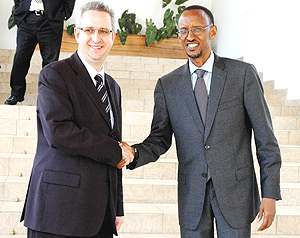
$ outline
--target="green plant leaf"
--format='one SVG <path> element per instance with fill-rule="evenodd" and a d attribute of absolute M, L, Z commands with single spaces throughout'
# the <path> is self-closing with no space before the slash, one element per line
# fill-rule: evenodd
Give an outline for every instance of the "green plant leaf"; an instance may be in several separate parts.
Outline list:
<path fill-rule="evenodd" d="M 169 22 L 169 21 L 173 21 L 174 19 L 173 20 L 174 11 L 170 9 L 167 9 L 164 14 L 164 17 L 163 22 L 165 26 L 170 23 Z"/>
<path fill-rule="evenodd" d="M 142 25 L 138 23 L 136 23 L 135 28 L 135 32 L 132 34 L 139 34 L 140 33 L 142 29 Z"/>
<path fill-rule="evenodd" d="M 121 16 L 122 19 L 125 19 L 129 10 L 125 10 Z"/>
<path fill-rule="evenodd" d="M 128 34 L 128 30 L 127 29 L 124 31 L 120 31 L 118 28 L 117 33 L 119 35 L 120 41 L 122 45 L 125 45 Z"/>
<path fill-rule="evenodd" d="M 74 32 L 75 24 L 70 24 L 72 25 L 68 25 L 67 28 L 67 34 L 70 35 L 74 35 Z"/>
<path fill-rule="evenodd" d="M 157 44 L 161 41 L 167 37 L 166 30 L 166 28 L 164 27 L 160 27 L 162 28 L 158 29 L 155 41 L 153 42 L 156 44 Z"/>
<path fill-rule="evenodd" d="M 155 39 L 157 34 L 157 29 L 153 22 L 152 23 L 152 19 L 151 18 L 149 22 L 146 18 L 147 29 L 146 27 L 146 29 L 145 38 L 146 36 L 145 43 L 147 48 Z"/>
<path fill-rule="evenodd" d="M 187 6 L 179 6 L 177 10 L 179 15 L 180 14 L 183 12 L 186 7 Z"/>
<path fill-rule="evenodd" d="M 165 8 L 171 1 L 172 0 L 163 0 L 162 8 Z"/>
<path fill-rule="evenodd" d="M 118 21 L 120 30 L 121 28 L 122 30 L 125 26 L 125 19 L 123 18 L 119 18 Z"/>
<path fill-rule="evenodd" d="M 189 0 L 176 0 L 175 4 L 178 5 L 180 5 L 188 1 Z"/>
<path fill-rule="evenodd" d="M 8 28 L 9 30 L 13 28 L 16 24 L 14 18 L 14 14 L 15 6 L 13 6 L 12 9 L 11 14 L 8 20 Z"/>

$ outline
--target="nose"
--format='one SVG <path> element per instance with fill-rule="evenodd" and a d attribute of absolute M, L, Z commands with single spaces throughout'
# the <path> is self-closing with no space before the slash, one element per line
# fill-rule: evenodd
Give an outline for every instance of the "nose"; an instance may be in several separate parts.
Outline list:
<path fill-rule="evenodd" d="M 99 42 L 101 39 L 100 35 L 98 31 L 99 30 L 95 30 L 94 34 L 92 36 L 92 40 L 95 42 Z"/>
<path fill-rule="evenodd" d="M 194 39 L 194 35 L 191 29 L 190 31 L 189 29 L 187 37 L 185 38 L 190 39 Z"/>

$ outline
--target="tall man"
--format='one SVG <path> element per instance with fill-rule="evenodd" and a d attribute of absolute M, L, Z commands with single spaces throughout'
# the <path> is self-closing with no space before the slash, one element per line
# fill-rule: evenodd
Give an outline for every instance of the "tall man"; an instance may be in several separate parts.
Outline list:
<path fill-rule="evenodd" d="M 178 174 L 178 200 L 181 237 L 186 238 L 213 238 L 213 218 L 216 220 L 218 237 L 243 238 L 250 237 L 251 229 L 251 223 L 259 212 L 259 219 L 264 218 L 259 230 L 264 230 L 270 226 L 275 216 L 275 200 L 280 198 L 279 173 L 281 164 L 281 160 L 279 148 L 273 132 L 270 114 L 264 97 L 261 83 L 257 73 L 252 65 L 231 59 L 220 57 L 211 51 L 211 42 L 215 37 L 217 32 L 212 13 L 207 9 L 201 6 L 190 6 L 184 10 L 179 19 L 179 39 L 189 58 L 187 63 L 158 80 L 154 93 L 155 103 L 151 132 L 144 142 L 133 146 L 137 151 L 135 159 L 128 167 L 132 169 L 157 160 L 159 156 L 167 151 L 171 145 L 172 134 L 175 136 L 179 165 Z M 260 166 L 262 201 L 260 201 L 258 189 L 251 150 L 252 130 L 254 134 L 258 161 Z M 129 148 L 127 144 L 123 142 L 121 146 Z"/>
<path fill-rule="evenodd" d="M 121 99 L 120 88 L 113 78 L 106 73 L 103 66 L 115 39 L 114 24 L 114 15 L 111 9 L 100 2 L 90 2 L 81 7 L 78 15 L 75 32 L 75 37 L 78 44 L 78 50 L 70 58 L 52 63 L 43 68 L 39 77 L 39 90 L 37 107 L 38 144 L 23 212 L 21 220 L 25 219 L 24 224 L 28 229 L 28 238 L 88 237 L 99 238 L 111 238 L 117 231 L 123 222 L 122 170 L 116 168 L 128 163 L 122 157 L 122 151 L 118 144 L 121 139 Z M 126 155 L 126 148 L 123 148 L 124 158 Z"/>
<path fill-rule="evenodd" d="M 42 64 L 43 67 L 49 63 L 58 60 L 62 38 L 64 20 L 66 20 L 71 17 L 76 0 L 14 0 L 15 6 L 14 18 L 18 28 L 17 33 L 17 46 L 10 78 L 11 95 L 5 102 L 5 104 L 14 105 L 24 100 L 24 97 L 26 89 L 26 82 L 25 78 L 28 72 L 32 55 L 37 44 L 39 44 L 41 54 L 43 59 Z"/>

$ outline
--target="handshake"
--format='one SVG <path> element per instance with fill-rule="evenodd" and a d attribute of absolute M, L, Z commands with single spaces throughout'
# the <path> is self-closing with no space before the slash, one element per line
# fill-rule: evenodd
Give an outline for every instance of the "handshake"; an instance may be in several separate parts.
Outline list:
<path fill-rule="evenodd" d="M 121 141 L 123 142 L 119 142 L 119 145 L 122 149 L 122 158 L 120 162 L 118 163 L 117 168 L 121 169 L 126 166 L 132 162 L 135 156 L 135 150 L 125 142 Z"/>

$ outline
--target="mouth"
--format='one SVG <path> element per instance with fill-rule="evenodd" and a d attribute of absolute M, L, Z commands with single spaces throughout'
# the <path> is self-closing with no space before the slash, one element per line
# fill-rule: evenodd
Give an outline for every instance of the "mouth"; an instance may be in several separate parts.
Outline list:
<path fill-rule="evenodd" d="M 199 43 L 191 42 L 192 43 L 187 43 L 187 48 L 192 50 L 199 46 Z"/>
<path fill-rule="evenodd" d="M 95 45 L 89 45 L 92 49 L 97 50 L 103 48 L 103 46 Z"/>

